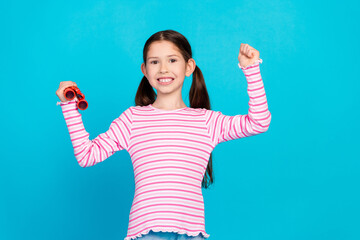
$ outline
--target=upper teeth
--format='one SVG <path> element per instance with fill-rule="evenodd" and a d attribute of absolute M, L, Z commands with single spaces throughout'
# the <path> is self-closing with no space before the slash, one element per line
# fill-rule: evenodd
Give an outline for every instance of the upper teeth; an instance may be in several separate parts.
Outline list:
<path fill-rule="evenodd" d="M 162 78 L 164 79 L 159 79 L 160 82 L 168 82 L 172 80 L 171 78 Z"/>

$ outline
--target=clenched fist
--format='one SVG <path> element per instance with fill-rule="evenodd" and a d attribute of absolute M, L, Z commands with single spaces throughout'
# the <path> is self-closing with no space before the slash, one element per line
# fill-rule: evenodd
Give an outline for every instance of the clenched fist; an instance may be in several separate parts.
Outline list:
<path fill-rule="evenodd" d="M 242 67 L 246 67 L 255 63 L 255 61 L 259 59 L 259 51 L 258 51 L 252 47 L 250 45 L 241 43 L 240 49 L 238 57 L 239 62 L 241 66 Z"/>
<path fill-rule="evenodd" d="M 64 102 L 68 101 L 65 97 L 63 93 L 64 93 L 64 90 L 68 87 L 72 86 L 76 86 L 77 87 L 76 83 L 71 81 L 63 81 L 65 82 L 60 82 L 59 88 L 57 89 L 56 94 L 62 102 Z"/>

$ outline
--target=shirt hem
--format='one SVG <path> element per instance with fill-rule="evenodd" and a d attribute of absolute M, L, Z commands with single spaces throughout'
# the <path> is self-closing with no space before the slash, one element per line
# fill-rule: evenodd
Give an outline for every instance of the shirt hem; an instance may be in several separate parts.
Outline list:
<path fill-rule="evenodd" d="M 134 236 L 128 237 L 128 236 L 123 240 L 134 240 L 134 239 L 142 237 L 149 233 L 150 231 L 157 232 L 171 232 L 181 234 L 186 234 L 193 237 L 197 236 L 200 234 L 202 234 L 205 239 L 209 238 L 210 236 L 211 235 L 203 231 L 198 231 L 193 234 L 194 233 L 190 233 L 184 230 L 163 230 L 156 228 L 150 228 L 146 230 L 145 230 Z"/>

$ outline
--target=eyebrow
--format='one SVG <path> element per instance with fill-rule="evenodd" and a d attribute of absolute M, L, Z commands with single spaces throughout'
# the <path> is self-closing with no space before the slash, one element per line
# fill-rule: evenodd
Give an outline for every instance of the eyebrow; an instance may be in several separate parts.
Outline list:
<path fill-rule="evenodd" d="M 178 57 L 178 55 L 174 54 L 166 56 L 169 57 L 174 56 Z M 159 58 L 157 57 L 148 57 L 147 59 L 155 58 Z"/>

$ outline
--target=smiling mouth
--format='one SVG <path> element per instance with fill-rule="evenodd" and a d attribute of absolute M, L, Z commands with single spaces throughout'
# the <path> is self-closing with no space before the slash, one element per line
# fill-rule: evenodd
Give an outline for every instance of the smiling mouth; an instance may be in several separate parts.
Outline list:
<path fill-rule="evenodd" d="M 158 78 L 157 81 L 161 83 L 165 83 L 170 82 L 174 80 L 174 78 Z"/>

